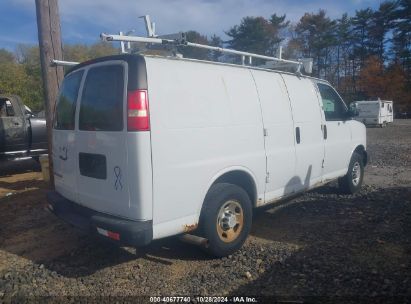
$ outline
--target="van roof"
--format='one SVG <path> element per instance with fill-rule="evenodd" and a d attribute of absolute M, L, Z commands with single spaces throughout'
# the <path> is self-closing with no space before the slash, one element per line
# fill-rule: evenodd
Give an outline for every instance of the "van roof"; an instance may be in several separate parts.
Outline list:
<path fill-rule="evenodd" d="M 188 58 L 168 57 L 161 56 L 155 55 L 143 55 L 144 57 L 168 59 L 171 60 L 179 60 L 195 62 L 207 64 L 211 64 L 229 66 L 248 69 L 267 71 L 269 72 L 286 74 L 291 75 L 297 76 L 295 73 L 284 71 L 265 68 L 255 66 L 251 66 L 236 64 L 229 63 L 204 60 Z M 302 74 L 300 77 L 312 79 L 321 82 L 328 83 L 328 81 L 314 77 Z"/>
<path fill-rule="evenodd" d="M 66 75 L 91 64 L 102 62 L 115 60 L 119 60 L 126 61 L 129 66 L 129 70 L 136 69 L 138 73 L 129 73 L 128 77 L 128 90 L 131 91 L 137 89 L 147 89 L 147 79 L 145 62 L 143 56 L 139 55 L 123 54 L 118 55 L 114 55 L 102 57 L 97 58 L 86 61 L 74 66 L 67 71 Z"/>
<path fill-rule="evenodd" d="M 208 64 L 221 65 L 248 69 L 265 71 L 275 73 L 286 74 L 311 79 L 320 82 L 329 84 L 329 82 L 323 79 L 318 78 L 306 75 L 296 75 L 295 73 L 278 70 L 269 69 L 260 67 L 250 66 L 245 66 L 237 64 L 227 63 L 187 58 L 169 57 L 155 55 L 139 54 L 121 54 L 119 55 L 114 55 L 96 58 L 81 63 L 71 68 L 67 73 L 68 74 L 74 71 L 89 65 L 95 63 L 113 60 L 122 60 L 126 61 L 130 64 L 134 65 L 143 63 L 145 57 L 166 59 L 169 60 L 175 60 L 195 62 L 199 63 Z"/>

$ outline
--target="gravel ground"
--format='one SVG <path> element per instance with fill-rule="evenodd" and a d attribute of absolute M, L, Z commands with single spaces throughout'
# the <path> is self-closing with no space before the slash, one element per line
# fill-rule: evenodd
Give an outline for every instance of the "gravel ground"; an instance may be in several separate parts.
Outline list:
<path fill-rule="evenodd" d="M 45 210 L 46 187 L 36 166 L 31 160 L 0 164 L 0 302 L 32 300 L 36 299 L 58 301 L 69 299 L 74 302 L 84 299 L 89 300 L 104 296 L 117 296 L 124 300 L 124 296 L 155 295 L 167 296 L 196 295 L 236 296 L 247 295 L 266 296 L 265 301 L 276 299 L 299 302 L 411 302 L 411 121 L 399 120 L 384 129 L 375 128 L 367 130 L 370 162 L 366 170 L 365 185 L 360 193 L 353 196 L 340 195 L 334 183 L 308 193 L 292 201 L 256 213 L 251 234 L 242 250 L 228 258 L 210 259 L 200 249 L 180 242 L 174 238 L 158 241 L 143 249 L 119 248 L 85 235 L 57 219 Z"/>

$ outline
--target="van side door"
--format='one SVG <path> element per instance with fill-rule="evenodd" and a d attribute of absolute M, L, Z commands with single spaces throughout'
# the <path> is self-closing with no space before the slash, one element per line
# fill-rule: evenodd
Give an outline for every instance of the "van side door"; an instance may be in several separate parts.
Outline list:
<path fill-rule="evenodd" d="M 266 203 L 287 195 L 293 191 L 292 187 L 286 187 L 294 176 L 296 159 L 295 160 L 294 128 L 290 102 L 284 82 L 280 74 L 262 71 L 252 71 L 257 89 L 262 111 L 263 121 L 267 168 L 267 172 L 265 194 L 265 201 Z"/>
<path fill-rule="evenodd" d="M 302 77 L 298 77 L 294 75 L 282 74 L 284 80 L 286 85 L 291 104 L 294 123 L 294 136 L 296 151 L 296 166 L 295 175 L 290 182 L 288 187 L 298 191 L 309 188 L 322 181 L 322 177 L 324 156 L 324 141 L 321 126 L 322 122 L 321 109 L 316 90 L 311 80 Z"/>
<path fill-rule="evenodd" d="M 318 82 L 317 86 L 319 90 L 322 106 L 324 112 L 323 135 L 325 142 L 324 176 L 323 177 L 324 180 L 331 179 L 344 175 L 347 171 L 351 155 L 352 144 L 351 143 L 351 130 L 350 126 L 351 122 L 347 115 L 347 108 L 341 97 L 338 94 L 330 85 Z"/>

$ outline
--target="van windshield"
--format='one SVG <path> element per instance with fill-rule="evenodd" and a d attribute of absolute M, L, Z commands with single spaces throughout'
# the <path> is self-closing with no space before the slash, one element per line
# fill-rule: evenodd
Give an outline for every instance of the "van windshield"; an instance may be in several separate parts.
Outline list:
<path fill-rule="evenodd" d="M 98 67 L 92 68 L 87 73 L 82 95 L 79 118 L 79 129 L 89 131 L 119 131 L 123 130 L 123 107 L 124 85 L 124 69 L 122 65 L 106 65 Z"/>

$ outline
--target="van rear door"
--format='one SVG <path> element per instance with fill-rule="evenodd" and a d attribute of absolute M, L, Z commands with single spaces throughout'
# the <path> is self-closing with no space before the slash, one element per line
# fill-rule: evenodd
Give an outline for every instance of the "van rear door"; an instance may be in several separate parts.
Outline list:
<path fill-rule="evenodd" d="M 108 60 L 87 66 L 77 114 L 76 146 L 78 159 L 76 167 L 78 196 L 78 202 L 82 205 L 97 211 L 126 218 L 132 217 L 130 211 L 130 201 L 128 185 L 127 162 L 127 132 L 125 120 L 127 93 L 128 67 L 126 61 L 116 60 Z"/>
<path fill-rule="evenodd" d="M 57 102 L 54 122 L 53 137 L 53 159 L 55 183 L 55 190 L 68 199 L 76 202 L 78 201 L 76 175 L 77 155 L 77 149 L 75 139 L 75 115 L 78 95 L 84 73 L 84 70 L 79 70 L 67 75 L 63 82 Z"/>

